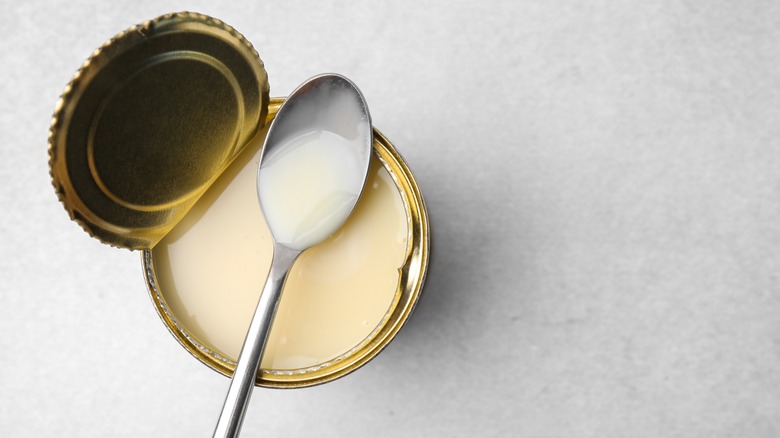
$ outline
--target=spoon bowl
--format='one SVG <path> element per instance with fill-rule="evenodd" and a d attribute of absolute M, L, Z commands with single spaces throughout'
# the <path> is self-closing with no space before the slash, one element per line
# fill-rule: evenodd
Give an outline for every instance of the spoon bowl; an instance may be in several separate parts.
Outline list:
<path fill-rule="evenodd" d="M 322 241 L 341 226 L 355 206 L 367 175 L 372 139 L 370 115 L 362 95 L 354 84 L 344 77 L 333 74 L 318 76 L 308 81 L 294 92 L 281 108 L 269 130 L 260 160 L 257 183 L 260 205 L 275 241 L 287 247 L 302 250 Z"/>
<path fill-rule="evenodd" d="M 294 261 L 302 251 L 323 241 L 342 226 L 354 208 L 365 184 L 373 139 L 369 111 L 361 92 L 349 79 L 335 74 L 326 74 L 312 78 L 296 89 L 280 108 L 268 132 L 260 159 L 257 182 L 259 202 L 274 240 L 271 267 L 237 363 L 219 420 L 213 437 L 234 437 L 238 436 L 286 277 Z"/>

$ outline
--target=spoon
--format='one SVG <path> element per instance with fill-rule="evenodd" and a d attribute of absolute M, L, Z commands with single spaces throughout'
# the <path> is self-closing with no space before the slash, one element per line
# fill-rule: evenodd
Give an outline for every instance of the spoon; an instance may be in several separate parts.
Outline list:
<path fill-rule="evenodd" d="M 213 437 L 238 437 L 286 277 L 293 263 L 302 251 L 324 240 L 342 226 L 355 206 L 366 180 L 373 138 L 369 112 L 361 92 L 351 81 L 341 75 L 325 74 L 310 79 L 295 90 L 282 105 L 269 128 L 261 154 L 257 182 L 259 202 L 274 241 L 271 267 L 241 351 Z"/>

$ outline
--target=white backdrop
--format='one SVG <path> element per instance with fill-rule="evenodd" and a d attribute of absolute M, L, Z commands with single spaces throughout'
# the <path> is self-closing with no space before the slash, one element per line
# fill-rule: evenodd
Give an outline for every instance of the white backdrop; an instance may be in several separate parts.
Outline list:
<path fill-rule="evenodd" d="M 269 72 L 272 95 L 285 95 L 304 79 L 323 71 L 339 72 L 353 79 L 364 91 L 376 124 L 405 156 L 423 188 L 432 220 L 434 254 L 424 295 L 413 318 L 387 350 L 358 372 L 332 383 L 305 390 L 256 390 L 244 428 L 244 436 L 273 437 L 679 437 L 780 437 L 780 7 L 775 2 L 576 1 L 411 2 L 271 1 L 124 1 L 0 2 L 0 196 L 0 436 L 69 437 L 210 436 L 229 381 L 191 358 L 164 329 L 146 293 L 137 254 L 100 245 L 69 220 L 50 185 L 46 151 L 47 131 L 56 99 L 81 62 L 110 36 L 134 24 L 170 11 L 192 10 L 218 17 L 237 28 L 256 46 Z"/>

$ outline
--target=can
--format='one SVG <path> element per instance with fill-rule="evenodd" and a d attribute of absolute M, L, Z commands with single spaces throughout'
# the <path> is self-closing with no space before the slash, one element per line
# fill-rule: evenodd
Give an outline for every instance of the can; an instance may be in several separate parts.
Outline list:
<path fill-rule="evenodd" d="M 163 323 L 178 342 L 199 361 L 228 377 L 234 370 L 241 325 L 250 316 L 263 285 L 268 266 L 254 256 L 267 254 L 268 235 L 259 235 L 251 220 L 259 211 L 256 198 L 244 197 L 232 205 L 223 199 L 246 186 L 244 175 L 259 153 L 268 125 L 284 99 L 270 99 L 267 75 L 256 51 L 244 37 L 220 20 L 187 11 L 156 18 L 121 33 L 97 50 L 73 78 L 56 108 L 49 141 L 52 182 L 66 210 L 89 234 L 112 246 L 139 250 L 149 295 Z M 370 184 L 348 224 L 328 241 L 305 252 L 290 274 L 256 383 L 261 387 L 292 388 L 322 384 L 350 373 L 376 356 L 394 337 L 411 314 L 421 294 L 429 259 L 430 232 L 425 202 L 411 171 L 388 139 L 375 129 Z M 229 288 L 241 277 L 240 294 Z M 191 315 L 193 307 L 199 307 L 199 320 Z M 237 225 L 229 221 L 238 217 L 244 221 Z"/>

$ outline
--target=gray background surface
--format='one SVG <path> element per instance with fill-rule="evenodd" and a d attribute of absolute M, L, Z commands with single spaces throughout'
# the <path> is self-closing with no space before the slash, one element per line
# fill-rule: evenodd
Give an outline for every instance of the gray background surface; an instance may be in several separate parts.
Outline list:
<path fill-rule="evenodd" d="M 191 358 L 164 329 L 147 296 L 137 254 L 100 245 L 68 219 L 49 182 L 46 147 L 48 125 L 57 97 L 81 62 L 106 39 L 129 26 L 169 11 L 192 10 L 222 18 L 247 36 L 266 63 L 273 95 L 285 95 L 308 76 L 327 71 L 344 73 L 362 87 L 376 122 L 408 160 L 422 187 L 432 218 L 434 256 L 423 298 L 408 325 L 379 357 L 352 375 L 320 387 L 293 391 L 256 390 L 244 429 L 245 436 L 324 437 L 780 437 L 780 111 L 780 7 L 770 1 L 509 1 L 475 2 L 236 1 L 227 3 L 134 1 L 0 2 L 0 196 L 0 436 L 210 436 L 228 381 Z"/>

